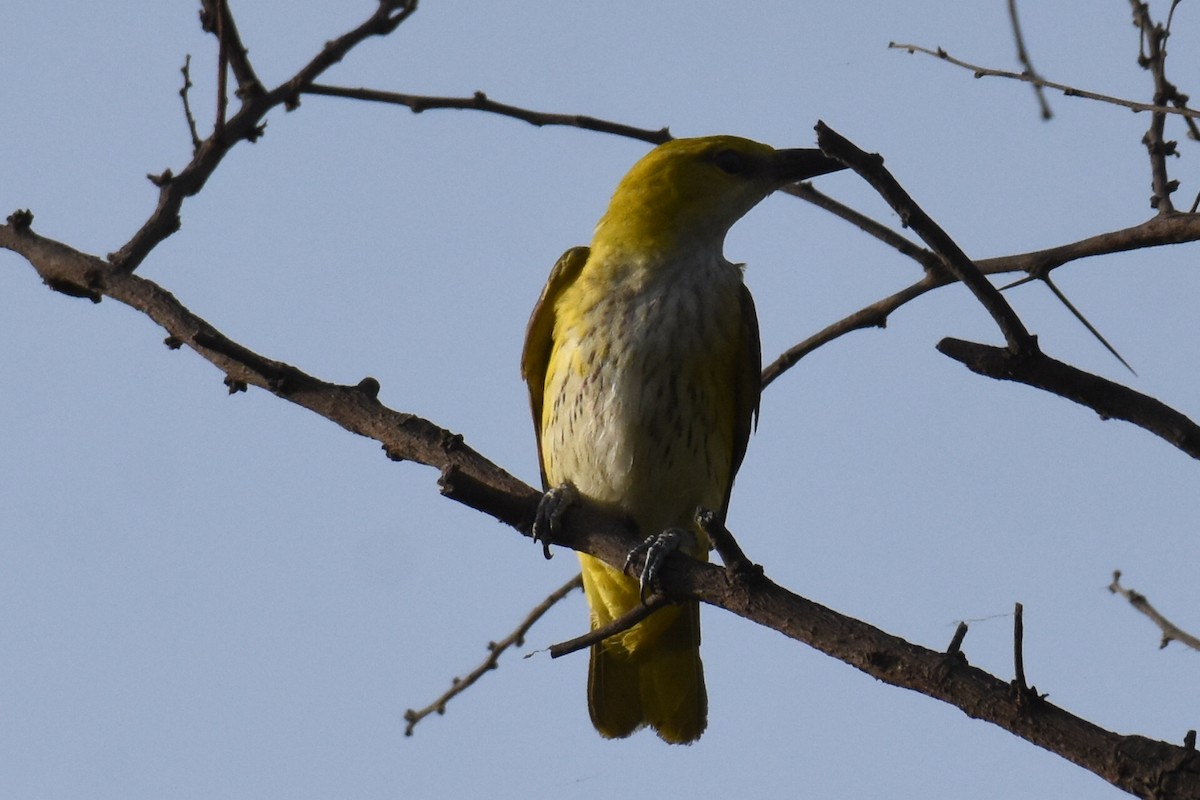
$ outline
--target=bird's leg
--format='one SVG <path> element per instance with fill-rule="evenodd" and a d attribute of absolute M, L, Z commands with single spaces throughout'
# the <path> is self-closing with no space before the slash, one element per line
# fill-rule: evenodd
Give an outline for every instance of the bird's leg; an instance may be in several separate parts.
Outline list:
<path fill-rule="evenodd" d="M 640 598 L 644 605 L 649 592 L 655 588 L 661 568 L 670 553 L 682 549 L 685 542 L 695 546 L 696 535 L 690 530 L 676 527 L 667 529 L 648 537 L 628 553 L 623 569 L 627 569 L 637 556 L 645 554 L 645 562 L 639 576 Z"/>
<path fill-rule="evenodd" d="M 532 537 L 535 542 L 541 541 L 545 558 L 551 559 L 550 544 L 567 510 L 579 500 L 578 490 L 568 481 L 545 492 L 539 502 L 535 515 L 532 531 Z"/>

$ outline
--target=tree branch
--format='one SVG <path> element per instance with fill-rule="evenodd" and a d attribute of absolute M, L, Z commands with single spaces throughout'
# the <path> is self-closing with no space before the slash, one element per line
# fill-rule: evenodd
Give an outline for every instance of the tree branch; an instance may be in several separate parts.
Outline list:
<path fill-rule="evenodd" d="M 1017 58 L 1024 68 L 1023 74 L 1040 81 L 1040 76 L 1033 66 L 1025 45 L 1017 11 L 1016 0 L 1008 0 L 1008 9 L 1017 51 Z M 1050 120 L 1053 114 L 1045 97 L 1042 84 L 1034 82 L 1033 86 L 1035 95 L 1039 104 L 1041 119 Z"/>
<path fill-rule="evenodd" d="M 222 371 L 233 384 L 256 386 L 329 419 L 348 431 L 380 441 L 390 459 L 414 461 L 441 470 L 442 493 L 453 499 L 468 501 L 471 506 L 523 531 L 528 531 L 540 494 L 464 444 L 462 437 L 415 415 L 392 410 L 377 402 L 378 383 L 369 378 L 357 385 L 340 385 L 322 381 L 288 364 L 262 356 L 224 336 L 219 330 L 186 308 L 175 296 L 154 282 L 126 272 L 103 260 L 38 235 L 28 227 L 32 217 L 26 212 L 10 216 L 7 224 L 0 227 L 0 246 L 24 256 L 48 285 L 62 292 L 98 301 L 107 296 L 142 312 L 169 333 L 167 342 L 173 349 L 185 345 Z M 480 492 L 478 487 L 487 486 L 492 493 Z"/>
<path fill-rule="evenodd" d="M 1032 711 L 1015 697 L 1009 683 L 964 663 L 960 653 L 953 657 L 915 645 L 787 591 L 755 570 L 730 571 L 673 553 L 659 575 L 666 597 L 693 597 L 801 641 L 880 680 L 942 700 L 1078 764 L 1123 789 L 1142 796 L 1154 786 L 1161 797 L 1200 797 L 1200 764 L 1191 750 L 1137 736 L 1120 736 L 1045 702 Z M 443 493 L 527 533 L 540 493 L 504 471 L 465 444 L 462 438 L 425 420 L 384 407 L 374 398 L 378 385 L 369 379 L 354 387 L 323 382 L 289 365 L 263 357 L 225 337 L 154 282 L 121 271 L 108 262 L 32 233 L 28 214 L 14 215 L 0 230 L 0 245 L 24 256 L 48 283 L 73 288 L 96 300 L 106 295 L 141 311 L 168 331 L 171 345 L 186 345 L 234 379 L 259 387 L 311 410 L 353 432 L 379 440 L 390 458 L 412 460 L 442 469 Z M 620 566 L 641 535 L 626 523 L 583 502 L 568 510 L 553 542 Z"/>
<path fill-rule="evenodd" d="M 416 0 L 382 0 L 367 22 L 331 42 L 293 77 L 269 92 L 261 90 L 224 0 L 203 0 L 240 89 L 240 110 L 198 147 L 192 160 L 177 177 L 168 172 L 155 179 L 160 188 L 158 206 L 142 228 L 107 261 L 33 233 L 29 212 L 14 213 L 0 229 L 0 246 L 24 256 L 52 289 L 98 302 L 106 296 L 140 311 L 167 331 L 169 347 L 188 347 L 222 371 L 232 389 L 256 386 L 308 409 L 353 432 L 381 442 L 388 456 L 438 468 L 442 493 L 527 534 L 540 494 L 465 444 L 462 437 L 421 418 L 389 409 L 378 402 L 378 383 L 369 377 L 352 386 L 326 382 L 229 339 L 158 284 L 132 274 L 153 248 L 177 228 L 182 200 L 198 192 L 234 144 L 260 136 L 266 112 L 279 105 L 294 109 L 302 93 L 347 94 L 366 90 L 314 91 L 315 79 L 367 37 L 388 34 L 416 10 Z M 660 574 L 665 597 L 699 599 L 803 642 L 885 682 L 934 697 L 1068 759 L 1133 794 L 1166 797 L 1200 796 L 1200 764 L 1193 749 L 1107 731 L 1046 702 L 1031 707 L 1013 694 L 1011 684 L 966 664 L 957 633 L 950 655 L 923 648 L 789 592 L 755 569 L 727 569 L 673 554 Z M 888 312 L 930 289 L 958 279 L 966 283 L 995 318 L 1010 348 L 991 348 L 1013 363 L 1025 358 L 1045 369 L 1047 362 L 1006 302 L 984 277 L 988 262 L 974 263 L 924 214 L 882 167 L 882 158 L 865 154 L 822 125 L 822 144 L 869 180 L 931 248 L 927 251 L 846 208 L 836 212 L 923 264 L 925 278 L 856 320 L 859 325 L 882 324 Z M 623 522 L 582 502 L 568 511 L 554 542 L 619 566 L 641 535 Z M 567 124 L 601 130 L 607 123 L 588 117 L 551 120 L 490 101 L 480 93 L 466 106 L 540 124 Z M 608 127 L 607 131 L 653 141 L 670 133 Z M 1190 218 L 1160 206 L 1157 220 L 1166 225 Z M 735 544 L 724 548 L 734 563 L 742 563 Z M 1189 429 L 1186 447 L 1197 446 Z"/>
<path fill-rule="evenodd" d="M 1135 590 L 1126 588 L 1120 584 L 1121 571 L 1113 571 L 1113 578 L 1108 588 L 1111 593 L 1118 594 L 1122 596 L 1137 610 L 1151 619 L 1159 628 L 1162 634 L 1160 649 L 1165 647 L 1172 641 L 1178 641 L 1194 650 L 1200 650 L 1200 639 L 1188 633 L 1171 622 L 1151 605 L 1146 597 Z"/>
<path fill-rule="evenodd" d="M 934 49 L 911 43 L 900 43 L 892 41 L 888 45 L 889 49 L 903 50 L 911 54 L 920 53 L 934 57 L 972 72 L 975 78 L 997 77 L 1024 82 L 1059 91 L 1066 97 L 1077 97 L 1126 108 L 1136 113 L 1148 112 L 1174 115 L 1192 119 L 1200 118 L 1200 110 L 1192 109 L 1185 105 L 1173 106 L 1164 106 L 1121 98 L 1092 91 L 1080 89 L 1069 85 L 1047 80 L 1035 75 L 985 67 L 968 62 L 952 56 L 941 47 Z"/>
<path fill-rule="evenodd" d="M 487 643 L 488 656 L 466 676 L 453 678 L 451 688 L 422 709 L 408 709 L 404 716 L 406 723 L 405 736 L 412 736 L 416 725 L 431 713 L 444 714 L 448 702 L 469 688 L 488 672 L 498 668 L 501 655 L 510 647 L 523 645 L 525 636 L 535 623 L 556 604 L 572 592 L 582 588 L 582 576 L 577 574 L 533 608 L 512 632 L 498 641 Z"/>
<path fill-rule="evenodd" d="M 151 179 L 160 188 L 157 206 L 146 222 L 120 249 L 108 255 L 108 260 L 121 271 L 135 271 L 154 247 L 178 230 L 182 205 L 185 199 L 199 192 L 230 150 L 241 141 L 255 141 L 263 132 L 265 114 L 281 104 L 290 109 L 297 107 L 299 94 L 327 69 L 339 61 L 354 47 L 369 37 L 387 35 L 416 10 L 417 0 L 381 0 L 375 12 L 358 27 L 326 44 L 322 51 L 290 79 L 269 92 L 261 92 L 254 88 L 256 80 L 247 60 L 240 67 L 238 52 L 245 54 L 226 4 L 206 0 L 205 26 L 220 18 L 223 41 L 234 43 L 227 50 L 232 68 L 244 90 L 239 111 L 197 148 L 191 161 L 176 175 L 169 170 Z"/>
<path fill-rule="evenodd" d="M 1151 72 L 1154 82 L 1153 104 L 1157 108 L 1152 113 L 1150 126 L 1142 141 L 1146 147 L 1150 161 L 1153 193 L 1150 203 L 1161 214 L 1173 213 L 1174 209 L 1170 196 L 1178 187 L 1178 182 L 1169 178 L 1166 162 L 1167 155 L 1177 155 L 1175 142 L 1166 140 L 1164 136 L 1166 113 L 1158 109 L 1166 107 L 1176 95 L 1176 89 L 1166 78 L 1165 71 L 1166 49 L 1165 45 L 1169 32 L 1164 26 L 1155 24 L 1150 16 L 1148 5 L 1140 0 L 1130 0 L 1133 11 L 1134 24 L 1140 29 L 1139 65 Z"/>
<path fill-rule="evenodd" d="M 867 181 L 896 212 L 905 226 L 912 228 L 941 259 L 947 271 L 967 287 L 995 320 L 1012 352 L 1022 352 L 1036 347 L 1035 341 L 1014 311 L 1001 294 L 949 236 L 913 200 L 883 165 L 883 158 L 877 154 L 868 154 L 821 122 L 817 122 L 818 143 L 825 154 L 842 161 Z"/>
<path fill-rule="evenodd" d="M 407 107 L 415 114 L 434 109 L 474 110 L 508 117 L 526 122 L 536 127 L 563 126 L 611 134 L 659 145 L 672 139 L 668 128 L 652 129 L 640 128 L 585 115 L 542 112 L 498 102 L 491 99 L 482 91 L 477 91 L 470 97 L 445 97 L 409 94 L 362 88 L 339 87 L 317 84 L 312 84 L 303 88 L 303 93 L 396 105 Z"/>
<path fill-rule="evenodd" d="M 1194 458 L 1200 459 L 1200 428 L 1186 416 L 1153 398 L 1116 383 L 1051 358 L 1039 351 L 1015 354 L 1005 349 L 946 337 L 938 345 L 938 351 L 962 363 L 974 372 L 988 377 L 1019 382 L 1047 391 L 1093 409 L 1104 419 L 1114 418 L 1126 420 L 1153 433 Z"/>

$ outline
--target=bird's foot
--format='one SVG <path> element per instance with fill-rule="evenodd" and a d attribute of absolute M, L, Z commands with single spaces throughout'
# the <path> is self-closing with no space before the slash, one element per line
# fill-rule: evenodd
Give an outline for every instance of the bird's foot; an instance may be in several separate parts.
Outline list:
<path fill-rule="evenodd" d="M 669 528 L 659 533 L 649 536 L 641 543 L 629 551 L 623 569 L 628 569 L 630 565 L 638 556 L 645 555 L 645 561 L 639 575 L 640 597 L 644 605 L 648 596 L 656 587 L 660 571 L 669 554 L 682 548 L 685 542 L 695 544 L 695 534 L 683 528 Z"/>
<path fill-rule="evenodd" d="M 569 508 L 577 502 L 579 497 L 577 489 L 571 483 L 564 483 L 545 492 L 539 502 L 535 515 L 532 531 L 532 537 L 535 542 L 542 542 L 544 558 L 551 559 L 550 544 L 559 528 L 563 517 Z"/>

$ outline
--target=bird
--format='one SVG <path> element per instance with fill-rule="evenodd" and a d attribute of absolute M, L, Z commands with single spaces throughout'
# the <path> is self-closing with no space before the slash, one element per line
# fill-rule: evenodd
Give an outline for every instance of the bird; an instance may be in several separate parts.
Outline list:
<path fill-rule="evenodd" d="M 733 135 L 673 139 L 648 151 L 620 181 L 587 247 L 571 247 L 556 263 L 528 321 L 520 371 L 528 387 L 543 488 L 533 537 L 549 540 L 566 507 L 582 500 L 634 522 L 640 531 L 660 543 L 657 555 L 673 549 L 706 561 L 711 542 L 694 520 L 698 508 L 710 509 L 723 524 L 734 479 L 757 419 L 761 386 L 761 347 L 755 306 L 743 279 L 743 267 L 724 258 L 724 241 L 731 226 L 769 194 L 786 184 L 842 169 L 844 165 L 812 148 L 778 149 Z M 707 696 L 701 659 L 698 601 L 688 600 L 656 610 L 638 624 L 589 648 L 588 704 L 592 725 L 604 738 L 623 738 L 648 725 L 668 744 L 691 744 L 707 727 Z M 649 572 L 638 578 L 582 552 L 578 557 L 593 631 L 642 604 Z"/>

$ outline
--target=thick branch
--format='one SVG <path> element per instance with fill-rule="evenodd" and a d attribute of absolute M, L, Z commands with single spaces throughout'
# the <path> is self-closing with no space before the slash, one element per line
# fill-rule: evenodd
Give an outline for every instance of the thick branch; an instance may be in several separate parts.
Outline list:
<path fill-rule="evenodd" d="M 1200 770 L 1193 751 L 1137 736 L 1123 736 L 1102 729 L 1046 702 L 1031 708 L 1013 693 L 1009 683 L 965 664 L 960 653 L 952 657 L 910 643 L 793 594 L 749 568 L 734 573 L 677 555 L 670 557 L 660 576 L 664 591 L 671 597 L 694 597 L 804 642 L 885 682 L 917 691 L 958 707 L 972 717 L 986 720 L 1088 769 L 1126 791 L 1145 796 L 1153 786 L 1159 797 L 1200 797 Z M 540 494 L 465 445 L 461 438 L 423 419 L 384 408 L 375 398 L 377 386 L 369 379 L 354 387 L 325 383 L 289 365 L 263 357 L 225 337 L 154 282 L 115 269 L 111 264 L 30 232 L 28 215 L 16 216 L 0 229 L 0 245 L 26 257 L 46 282 L 98 299 L 105 295 L 140 310 L 169 332 L 172 345 L 186 344 L 238 382 L 258 386 L 317 413 L 351 431 L 382 441 L 390 457 L 410 459 L 442 469 L 444 493 L 526 532 Z M 594 555 L 620 566 L 641 536 L 625 523 L 582 503 L 568 511 L 555 543 Z"/>
<path fill-rule="evenodd" d="M 69 294 L 91 298 L 98 303 L 101 296 L 109 297 L 145 313 L 169 334 L 168 343 L 174 347 L 186 345 L 225 373 L 230 384 L 256 386 L 329 419 L 349 431 L 380 441 L 389 457 L 398 460 L 410 460 L 442 470 L 443 494 L 461 500 L 456 485 L 491 487 L 491 495 L 472 495 L 472 506 L 520 530 L 528 530 L 540 493 L 509 474 L 463 443 L 462 437 L 419 417 L 390 409 L 377 402 L 378 384 L 369 378 L 358 385 L 341 385 L 324 382 L 288 364 L 264 357 L 225 337 L 216 328 L 187 309 L 175 296 L 154 282 L 120 270 L 101 259 L 40 236 L 28 229 L 25 216 L 0 227 L 0 245 L 25 257 L 48 285 Z"/>
<path fill-rule="evenodd" d="M 1186 416 L 1153 398 L 1111 381 L 1083 371 L 1038 352 L 1026 354 L 1014 354 L 1005 349 L 948 338 L 937 345 L 940 352 L 962 363 L 975 372 L 992 378 L 1016 381 L 1047 391 L 1093 409 L 1105 419 L 1114 418 L 1126 420 L 1155 434 L 1194 458 L 1200 458 L 1200 428 Z"/>
<path fill-rule="evenodd" d="M 224 51 L 228 64 L 238 84 L 238 96 L 247 99 L 262 94 L 265 90 L 249 60 L 248 50 L 243 43 L 233 17 L 228 8 L 228 0 L 201 0 L 200 18 L 203 29 L 217 37 Z"/>
<path fill-rule="evenodd" d="M 1200 797 L 1200 758 L 1187 748 L 1138 736 L 1125 736 L 1105 730 L 1042 699 L 1031 705 L 1027 694 L 1013 692 L 1013 684 L 966 664 L 960 651 L 952 656 L 916 645 L 799 596 L 751 571 L 743 579 L 718 566 L 672 555 L 661 573 L 663 588 L 668 595 L 694 597 L 807 644 L 886 683 L 915 691 L 956 706 L 970 717 L 985 720 L 1082 767 L 1133 795 L 1177 798 Z M 621 564 L 628 547 L 637 540 L 633 534 L 597 537 L 596 530 L 607 522 L 587 508 L 569 510 L 559 543 L 589 552 L 610 563 Z"/>

